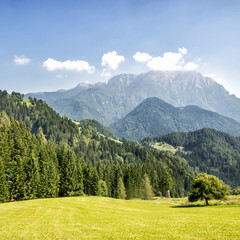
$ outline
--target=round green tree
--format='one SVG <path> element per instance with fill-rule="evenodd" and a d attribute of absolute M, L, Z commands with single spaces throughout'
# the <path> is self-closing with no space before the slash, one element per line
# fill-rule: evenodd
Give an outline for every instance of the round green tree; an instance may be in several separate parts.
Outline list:
<path fill-rule="evenodd" d="M 240 187 L 238 187 L 236 188 L 232 191 L 233 196 L 234 195 L 240 195 Z"/>
<path fill-rule="evenodd" d="M 205 174 L 199 174 L 194 180 L 194 182 L 192 186 L 192 192 L 189 196 L 188 199 L 191 203 L 192 202 L 200 200 L 205 200 L 206 204 L 209 205 L 208 201 L 214 199 L 223 199 L 228 193 L 229 189 L 227 185 L 223 184 L 224 183 L 215 176 L 204 173 Z"/>

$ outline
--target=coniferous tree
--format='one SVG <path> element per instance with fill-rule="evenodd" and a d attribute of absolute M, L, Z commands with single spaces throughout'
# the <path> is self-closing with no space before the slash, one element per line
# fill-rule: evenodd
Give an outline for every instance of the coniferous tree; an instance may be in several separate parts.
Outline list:
<path fill-rule="evenodd" d="M 123 181 L 121 177 L 118 178 L 117 187 L 117 197 L 115 198 L 121 199 L 125 199 L 126 197 L 126 192 L 125 187 Z"/>
<path fill-rule="evenodd" d="M 151 184 L 147 174 L 144 174 L 144 176 L 142 184 L 142 199 L 147 200 L 151 200 L 153 197 L 153 192 Z"/>
<path fill-rule="evenodd" d="M 100 196 L 107 197 L 108 195 L 108 190 L 106 182 L 102 180 L 99 181 L 100 191 Z"/>
<path fill-rule="evenodd" d="M 173 180 L 169 172 L 165 169 L 163 169 L 160 179 L 159 185 L 163 196 L 167 196 L 168 192 L 172 188 L 173 184 Z"/>
<path fill-rule="evenodd" d="M 0 202 L 6 202 L 8 199 L 9 201 L 8 196 L 9 196 L 8 193 L 6 178 L 5 170 L 4 166 L 1 155 L 0 158 Z"/>
<path fill-rule="evenodd" d="M 90 180 L 90 194 L 96 196 L 100 195 L 99 177 L 97 171 L 95 167 L 92 170 Z"/>

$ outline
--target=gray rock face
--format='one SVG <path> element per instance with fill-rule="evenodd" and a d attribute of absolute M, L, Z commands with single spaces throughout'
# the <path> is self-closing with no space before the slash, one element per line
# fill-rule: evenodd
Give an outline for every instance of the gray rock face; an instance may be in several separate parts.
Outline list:
<path fill-rule="evenodd" d="M 152 71 L 147 73 L 138 75 L 130 74 L 123 74 L 113 77 L 106 83 L 102 83 L 91 85 L 90 84 L 80 85 L 73 89 L 65 91 L 39 94 L 28 94 L 28 95 L 45 100 L 52 107 L 61 114 L 65 114 L 73 119 L 72 112 L 74 112 L 74 119 L 79 120 L 84 119 L 83 112 L 88 116 L 106 125 L 108 125 L 125 116 L 144 100 L 149 97 L 157 97 L 176 107 L 191 105 L 195 105 L 205 109 L 213 111 L 236 120 L 240 122 L 240 99 L 230 94 L 219 84 L 210 78 L 203 75 L 197 72 L 169 71 Z M 71 100 L 75 104 L 73 110 Z M 76 107 L 78 101 L 81 107 Z M 63 107 L 62 101 L 66 102 Z M 74 111 L 79 108 L 79 112 Z"/>

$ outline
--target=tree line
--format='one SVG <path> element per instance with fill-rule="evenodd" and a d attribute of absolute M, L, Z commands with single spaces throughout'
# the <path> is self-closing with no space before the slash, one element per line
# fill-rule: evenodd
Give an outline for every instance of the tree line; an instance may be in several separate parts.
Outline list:
<path fill-rule="evenodd" d="M 0 122 L 0 201 L 4 202 L 13 199 L 19 200 L 36 198 L 83 195 L 81 194 L 104 196 L 118 198 L 149 198 L 153 195 L 165 196 L 170 188 L 172 196 L 179 197 L 186 196 L 189 192 L 194 178 L 194 174 L 184 159 L 180 157 L 170 155 L 145 148 L 135 142 L 126 140 L 119 141 L 111 137 L 115 137 L 110 133 L 111 139 L 103 134 L 107 131 L 102 125 L 94 121 L 86 120 L 76 124 L 65 117 L 61 117 L 44 102 L 34 99 L 27 101 L 23 100 L 23 96 L 15 93 L 9 95 L 5 92 L 0 92 L 0 102 L 1 110 L 6 110 L 1 113 Z M 7 99 L 8 104 L 3 103 L 2 99 Z"/>

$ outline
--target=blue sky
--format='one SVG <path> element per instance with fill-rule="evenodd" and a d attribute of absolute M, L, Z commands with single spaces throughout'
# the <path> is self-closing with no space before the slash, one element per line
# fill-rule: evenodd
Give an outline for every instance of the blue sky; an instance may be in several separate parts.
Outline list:
<path fill-rule="evenodd" d="M 106 81 L 112 76 L 122 73 L 142 73 L 151 70 L 195 70 L 212 77 L 225 86 L 230 92 L 240 96 L 240 46 L 240 1 L 236 0 L 201 1 L 187 0 L 183 1 L 171 0 L 159 1 L 144 0 L 95 1 L 67 0 L 37 0 L 0 0 L 0 89 L 25 93 L 39 91 L 49 91 L 72 88 L 80 82 L 91 82 Z"/>

